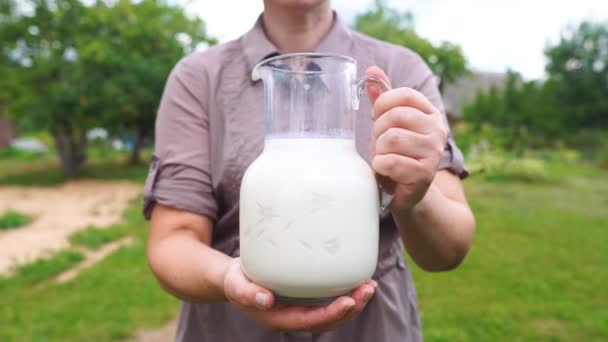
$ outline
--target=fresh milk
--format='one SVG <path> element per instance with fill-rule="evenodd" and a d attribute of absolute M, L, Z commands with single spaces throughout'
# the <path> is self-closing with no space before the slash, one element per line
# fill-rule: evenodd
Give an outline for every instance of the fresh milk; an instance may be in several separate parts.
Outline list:
<path fill-rule="evenodd" d="M 344 294 L 364 282 L 372 276 L 377 263 L 379 226 L 379 203 L 378 188 L 371 168 L 357 153 L 353 139 L 299 138 L 275 138 L 266 140 L 263 153 L 253 162 L 244 175 L 240 196 L 240 253 L 246 274 L 255 282 L 274 291 L 278 296 L 296 298 L 324 298 Z"/>

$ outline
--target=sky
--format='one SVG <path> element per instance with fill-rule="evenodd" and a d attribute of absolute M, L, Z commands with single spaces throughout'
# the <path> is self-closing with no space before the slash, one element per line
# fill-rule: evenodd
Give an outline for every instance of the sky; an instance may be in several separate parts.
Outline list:
<path fill-rule="evenodd" d="M 410 0 L 388 0 L 389 5 L 396 8 L 413 11 L 416 29 L 420 35 L 435 43 L 448 41 L 459 44 L 462 48 L 473 70 L 502 72 L 510 68 L 519 72 L 529 79 L 544 77 L 545 62 L 543 51 L 548 42 L 555 43 L 559 41 L 561 29 L 585 19 L 608 21 L 608 0 Z M 185 0 L 188 13 L 193 16 L 199 16 L 205 20 L 210 34 L 223 42 L 236 38 L 250 29 L 262 9 L 262 0 Z M 352 25 L 356 14 L 365 11 L 371 4 L 373 0 L 333 0 L 332 4 L 344 21 Z"/>

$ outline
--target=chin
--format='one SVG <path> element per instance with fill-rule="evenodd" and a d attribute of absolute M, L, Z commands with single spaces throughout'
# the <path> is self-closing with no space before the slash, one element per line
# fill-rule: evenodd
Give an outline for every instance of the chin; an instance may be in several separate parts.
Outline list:
<path fill-rule="evenodd" d="M 264 0 L 268 3 L 274 4 L 286 7 L 299 8 L 303 9 L 312 8 L 316 7 L 325 3 L 330 3 L 330 0 Z"/>

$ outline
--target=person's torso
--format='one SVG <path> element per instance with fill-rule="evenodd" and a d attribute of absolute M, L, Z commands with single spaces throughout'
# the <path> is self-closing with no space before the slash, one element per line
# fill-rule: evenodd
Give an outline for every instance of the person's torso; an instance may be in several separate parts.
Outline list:
<path fill-rule="evenodd" d="M 213 247 L 235 257 L 239 254 L 239 196 L 241 181 L 248 166 L 257 158 L 264 148 L 264 130 L 265 126 L 263 85 L 261 81 L 252 82 L 251 73 L 240 41 L 236 40 L 215 48 L 208 53 L 214 54 L 213 61 L 223 61 L 213 65 L 206 65 L 209 85 L 212 85 L 213 92 L 207 99 L 210 135 L 211 175 L 214 193 L 218 206 L 218 216 L 213 233 Z M 407 77 L 403 77 L 403 71 L 395 67 L 401 65 L 394 59 L 408 56 L 399 48 L 353 33 L 351 47 L 342 49 L 350 52 L 350 56 L 358 61 L 358 76 L 363 77 L 366 69 L 376 64 L 391 76 L 391 83 L 401 86 L 416 86 L 407 82 Z M 371 118 L 371 103 L 364 97 L 358 110 L 355 128 L 356 146 L 359 154 L 369 163 L 371 155 L 370 140 L 373 122 Z M 380 250 L 380 259 L 384 258 L 398 238 L 394 223 L 391 217 L 385 212 L 381 219 Z M 205 58 L 204 52 L 199 58 Z M 391 48 L 387 53 L 387 46 Z"/>
<path fill-rule="evenodd" d="M 241 181 L 247 168 L 260 154 L 264 148 L 265 128 L 263 83 L 251 81 L 251 56 L 247 55 L 245 37 L 217 46 L 195 56 L 201 66 L 201 72 L 211 91 L 202 95 L 209 118 L 209 139 L 211 175 L 214 196 L 218 205 L 217 219 L 213 229 L 212 247 L 232 256 L 239 256 L 239 197 Z M 178 341 L 246 340 L 251 341 L 333 341 L 373 338 L 378 341 L 417 341 L 421 340 L 415 293 L 413 283 L 402 253 L 402 247 L 394 221 L 388 212 L 384 212 L 381 217 L 378 267 L 373 277 L 380 283 L 379 291 L 363 313 L 343 327 L 331 333 L 319 335 L 307 333 L 299 334 L 269 333 L 260 328 L 250 319 L 242 315 L 230 303 L 202 304 L 184 303 L 178 331 Z M 409 74 L 408 66 L 418 65 L 417 56 L 411 51 L 378 41 L 342 28 L 342 37 L 333 37 L 331 44 L 322 44 L 316 52 L 329 52 L 345 54 L 358 60 L 358 77 L 363 77 L 367 68 L 375 65 L 385 70 L 393 86 L 407 86 L 415 88 L 417 79 Z M 355 126 L 356 145 L 358 153 L 369 163 L 371 158 L 370 139 L 372 130 L 371 105 L 367 99 L 362 99 Z M 411 73 L 420 75 L 420 70 L 411 69 Z"/>

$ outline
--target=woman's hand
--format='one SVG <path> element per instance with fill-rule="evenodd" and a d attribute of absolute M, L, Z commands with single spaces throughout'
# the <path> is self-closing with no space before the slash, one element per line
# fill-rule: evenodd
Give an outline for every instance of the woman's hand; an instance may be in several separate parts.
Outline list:
<path fill-rule="evenodd" d="M 373 154 L 372 167 L 375 172 L 385 177 L 381 178 L 380 183 L 387 192 L 394 192 L 395 195 L 390 209 L 409 210 L 422 200 L 435 177 L 437 166 L 443 154 L 447 139 L 448 132 L 442 119 L 442 115 L 429 101 L 424 95 L 410 88 L 399 88 L 390 90 L 382 94 L 372 86 L 368 90 L 368 94 L 373 105 L 373 117 L 372 148 Z M 382 70 L 376 67 L 367 69 L 367 75 L 374 75 L 383 79 L 388 83 L 388 78 Z"/>
<path fill-rule="evenodd" d="M 240 258 L 235 258 L 227 266 L 224 277 L 224 288 L 225 296 L 245 314 L 252 318 L 265 328 L 269 330 L 284 331 L 303 331 L 320 332 L 332 330 L 350 320 L 363 309 L 374 293 L 377 283 L 371 280 L 355 289 L 350 295 L 340 297 L 328 305 L 311 307 L 290 305 L 275 303 L 272 292 L 255 284 L 248 279 L 243 272 Z"/>

